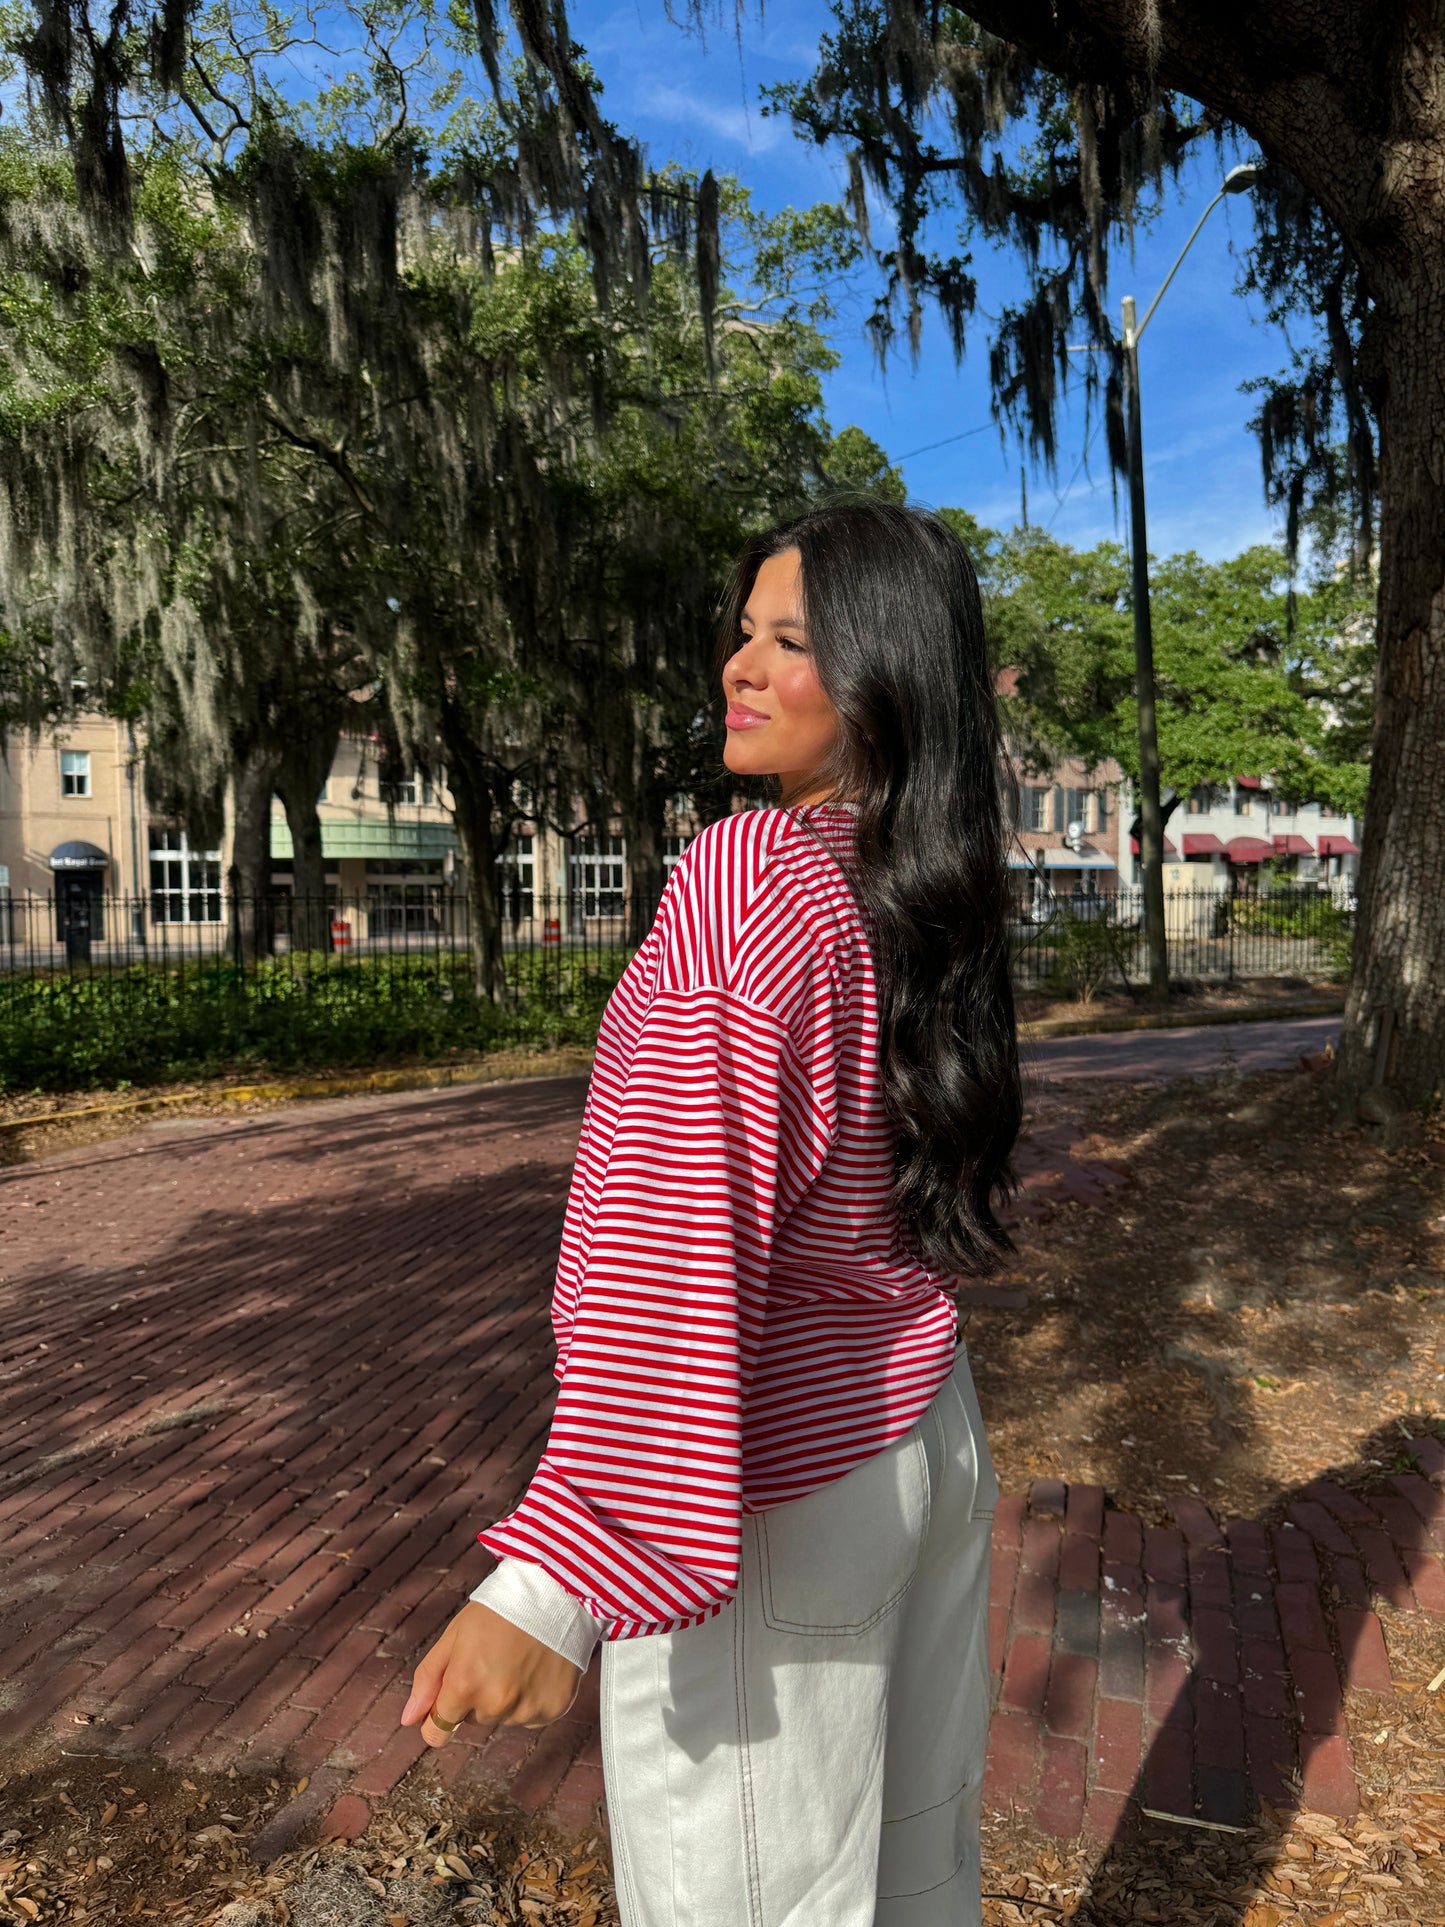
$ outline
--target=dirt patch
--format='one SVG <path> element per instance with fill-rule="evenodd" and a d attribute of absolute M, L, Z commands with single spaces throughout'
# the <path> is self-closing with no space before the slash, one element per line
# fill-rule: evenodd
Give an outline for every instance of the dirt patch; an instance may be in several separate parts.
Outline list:
<path fill-rule="evenodd" d="M 136 1920 L 160 1920 L 187 1927 L 435 1927 L 439 1923 L 484 1923 L 488 1926 L 616 1927 L 609 1857 L 601 1840 L 567 1841 L 504 1803 L 450 1794 L 425 1767 L 356 1842 L 309 1843 L 262 1867 L 249 1849 L 275 1811 L 308 1783 L 174 1769 L 154 1761 L 65 1756 L 0 1781 L 0 1920 L 83 1923 L 98 1927 Z"/>
<path fill-rule="evenodd" d="M 1233 983 L 1177 983 L 1171 986 L 1168 1010 L 1172 1018 L 1221 1013 L 1243 1014 L 1258 1011 L 1285 1014 L 1297 1004 L 1331 1003 L 1343 1008 L 1344 988 L 1336 982 L 1288 978 L 1239 980 Z M 1044 990 L 1020 990 L 1015 997 L 1019 1023 L 1095 1023 L 1101 1020 L 1136 1017 L 1150 1008 L 1142 992 L 1137 997 L 1119 986 L 1102 989 L 1088 1002 L 1060 998 Z"/>
<path fill-rule="evenodd" d="M 1075 1127 L 1087 1153 L 1127 1170 L 1130 1180 L 1102 1209 L 1063 1205 L 1021 1225 L 1007 1280 L 1029 1290 L 1025 1309 L 973 1311 L 966 1330 L 998 1474 L 1007 1491 L 1043 1475 L 1105 1486 L 1115 1504 L 1161 1524 L 1176 1493 L 1192 1493 L 1222 1515 L 1262 1516 L 1285 1491 L 1327 1471 L 1354 1479 L 1387 1467 L 1389 1430 L 1445 1428 L 1445 1131 L 1390 1149 L 1370 1131 L 1334 1131 L 1325 1075 L 1298 1069 L 1158 1087 L 1099 1084 L 1044 1090 L 1034 1103 L 1036 1128 Z"/>

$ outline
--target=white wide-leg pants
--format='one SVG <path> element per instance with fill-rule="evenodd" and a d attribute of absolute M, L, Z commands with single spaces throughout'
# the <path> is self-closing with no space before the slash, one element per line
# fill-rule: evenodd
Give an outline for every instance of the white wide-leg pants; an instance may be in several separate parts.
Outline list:
<path fill-rule="evenodd" d="M 989 1710 L 987 1610 L 991 1523 L 998 1492 L 964 1346 L 951 1376 L 913 1429 L 822 1491 L 743 1520 L 741 1581 L 735 1597 L 718 1617 L 682 1632 L 603 1643 L 601 1687 L 601 1743 L 622 1927 L 976 1927 L 980 1921 L 979 1818 Z"/>

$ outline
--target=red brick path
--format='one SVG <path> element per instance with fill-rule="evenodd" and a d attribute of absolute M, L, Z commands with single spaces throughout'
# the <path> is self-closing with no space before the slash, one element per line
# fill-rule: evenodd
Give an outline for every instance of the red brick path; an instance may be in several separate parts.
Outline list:
<path fill-rule="evenodd" d="M 548 1291 L 583 1087 L 564 1081 L 334 1102 L 248 1122 L 187 1120 L 0 1176 L 0 1756 L 47 1732 L 103 1751 L 311 1773 L 310 1809 L 346 1790 L 351 1825 L 395 1786 L 424 1750 L 396 1721 L 412 1667 L 488 1564 L 473 1535 L 515 1502 L 539 1453 L 553 1406 Z M 1054 1834 L 1110 1830 L 1127 1800 L 1227 1820 L 1245 1814 L 1252 1789 L 1282 1800 L 1297 1766 L 1313 1806 L 1348 1813 L 1356 1797 L 1341 1716 L 1341 1679 L 1388 1691 L 1389 1675 L 1373 1598 L 1445 1614 L 1445 1448 L 1421 1441 L 1422 1468 L 1370 1508 L 1324 1484 L 1301 1495 L 1292 1526 L 1271 1533 L 1246 1520 L 1221 1532 L 1203 1508 L 1178 1501 L 1176 1531 L 1145 1530 L 1092 1489 L 1043 1482 L 999 1508 L 993 1622 L 997 1698 L 989 1798 L 1025 1806 Z M 519 1803 L 578 1831 L 602 1818 L 595 1668 L 571 1716 L 540 1733 L 467 1728 L 435 1759 L 445 1776 L 506 1783 Z M 1056 1131 L 1028 1151 L 1025 1209 L 1096 1197 L 1123 1179 Z"/>

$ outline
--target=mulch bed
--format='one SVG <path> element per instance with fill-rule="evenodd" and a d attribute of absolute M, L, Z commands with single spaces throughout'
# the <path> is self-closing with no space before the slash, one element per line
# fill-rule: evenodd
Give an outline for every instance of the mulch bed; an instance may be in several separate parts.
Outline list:
<path fill-rule="evenodd" d="M 1327 1074 L 1317 1068 L 1185 1081 L 1166 1087 L 1098 1083 L 1045 1090 L 1034 1103 L 1038 1128 L 1075 1127 L 1077 1147 L 1129 1176 L 1099 1209 L 1056 1208 L 1020 1226 L 1008 1280 L 1029 1290 L 1025 1309 L 973 1311 L 966 1333 L 991 1445 L 1006 1490 L 1047 1475 L 1105 1487 L 1115 1505 L 1161 1524 L 1176 1493 L 1193 1493 L 1220 1515 L 1275 1516 L 1293 1488 L 1326 1473 L 1348 1484 L 1396 1466 L 1393 1439 L 1443 1426 L 1445 1399 L 1445 1117 L 1389 1149 L 1378 1131 L 1334 1128 Z"/>
<path fill-rule="evenodd" d="M 1254 1012 L 1279 1010 L 1282 1015 L 1300 1003 L 1332 1003 L 1343 1007 L 1344 989 L 1339 982 L 1290 977 L 1214 983 L 1172 984 L 1168 1011 L 1175 1020 L 1229 1013 L 1244 1015 Z M 1108 986 L 1085 1002 L 1062 998 L 1044 989 L 1024 989 L 1016 994 L 1016 1012 L 1020 1023 L 1053 1022 L 1095 1023 L 1101 1019 L 1137 1017 L 1151 1009 L 1141 987 L 1136 995 L 1118 986 Z"/>

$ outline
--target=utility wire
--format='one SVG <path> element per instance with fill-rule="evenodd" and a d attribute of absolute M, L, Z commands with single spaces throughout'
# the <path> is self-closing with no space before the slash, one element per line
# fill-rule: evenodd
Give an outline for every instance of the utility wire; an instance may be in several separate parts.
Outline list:
<path fill-rule="evenodd" d="M 1103 419 L 1102 414 L 1096 421 L 1074 470 L 1062 494 L 1058 497 L 1055 509 L 1046 526 L 1046 532 L 1051 530 L 1084 466 Z"/>
<path fill-rule="evenodd" d="M 893 458 L 894 462 L 900 462 L 921 454 L 967 439 L 987 431 L 994 425 L 989 423 L 976 428 L 915 449 Z"/>

